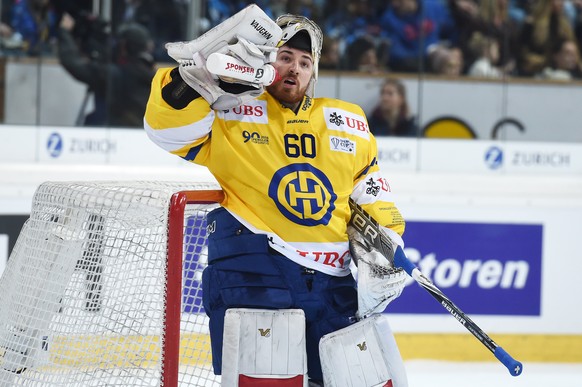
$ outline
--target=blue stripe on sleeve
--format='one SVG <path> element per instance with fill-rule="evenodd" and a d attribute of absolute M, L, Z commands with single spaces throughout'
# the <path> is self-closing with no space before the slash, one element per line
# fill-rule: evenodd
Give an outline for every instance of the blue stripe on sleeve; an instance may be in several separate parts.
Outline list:
<path fill-rule="evenodd" d="M 209 135 L 208 139 L 201 144 L 197 146 L 192 147 L 184 157 L 182 157 L 184 160 L 189 161 L 193 161 L 196 157 L 203 146 L 206 142 L 210 140 L 212 136 L 212 132 L 210 132 Z"/>
<path fill-rule="evenodd" d="M 372 162 L 368 166 L 356 179 L 360 178 L 362 176 L 366 175 L 370 169 L 371 168 L 378 163 L 376 158 L 373 158 Z"/>

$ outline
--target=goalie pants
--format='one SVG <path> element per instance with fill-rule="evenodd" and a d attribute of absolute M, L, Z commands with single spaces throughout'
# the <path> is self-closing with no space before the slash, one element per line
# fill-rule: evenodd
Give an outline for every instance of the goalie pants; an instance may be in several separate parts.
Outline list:
<path fill-rule="evenodd" d="M 210 330 L 213 365 L 215 374 L 221 375 L 223 330 L 225 311 L 230 308 L 247 308 L 280 309 L 300 308 L 304 311 L 306 319 L 306 344 L 308 364 L 308 376 L 315 381 L 323 381 L 319 355 L 319 341 L 323 335 L 345 327 L 355 322 L 355 314 L 357 310 L 357 294 L 355 281 L 351 275 L 343 277 L 331 276 L 299 265 L 270 248 L 266 236 L 252 233 L 233 217 L 222 207 L 211 212 L 207 219 L 210 230 L 214 230 L 209 234 L 208 265 L 203 274 L 203 304 L 206 312 L 210 319 Z"/>

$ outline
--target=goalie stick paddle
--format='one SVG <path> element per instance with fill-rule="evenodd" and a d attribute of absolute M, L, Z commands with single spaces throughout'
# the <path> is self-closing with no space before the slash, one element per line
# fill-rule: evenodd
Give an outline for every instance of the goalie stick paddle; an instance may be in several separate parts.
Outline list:
<path fill-rule="evenodd" d="M 394 252 L 391 242 L 388 237 L 381 229 L 378 224 L 363 208 L 350 198 L 349 202 L 352 213 L 350 223 L 364 238 L 381 252 L 396 267 L 401 267 L 422 287 L 428 292 L 458 321 L 482 343 L 486 348 L 490 350 L 501 363 L 508 369 L 512 376 L 517 376 L 521 374 L 523 369 L 522 363 L 516 360 L 501 347 L 497 344 L 475 323 L 460 309 L 438 288 L 426 277 L 419 270 L 406 256 L 399 245 Z M 385 246 L 390 246 L 389 250 Z"/>

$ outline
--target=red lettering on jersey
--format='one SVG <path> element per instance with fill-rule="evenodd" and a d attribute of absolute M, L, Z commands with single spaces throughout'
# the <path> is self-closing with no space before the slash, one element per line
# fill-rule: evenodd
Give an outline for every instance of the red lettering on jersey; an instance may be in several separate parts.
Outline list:
<path fill-rule="evenodd" d="M 244 110 L 244 115 L 253 115 L 253 110 L 254 110 L 252 106 L 244 105 L 243 104 Z"/>
<path fill-rule="evenodd" d="M 318 263 L 320 258 L 323 253 L 321 252 L 313 252 L 311 253 L 315 255 L 315 259 L 313 260 Z"/>
<path fill-rule="evenodd" d="M 310 253 L 309 252 L 296 250 L 298 254 L 302 256 L 303 257 L 308 257 L 306 256 Z"/>
<path fill-rule="evenodd" d="M 353 128 L 359 131 L 366 132 L 368 131 L 368 128 L 365 122 L 349 117 L 346 117 L 346 123 L 348 127 Z"/>
<path fill-rule="evenodd" d="M 296 250 L 297 253 L 303 257 L 308 258 L 308 256 L 312 257 L 313 261 L 322 263 L 322 264 L 336 268 L 343 268 L 346 263 L 346 255 L 349 254 L 349 249 L 340 255 L 339 253 L 335 252 L 331 252 L 311 251 L 311 252 Z"/>
<path fill-rule="evenodd" d="M 261 106 L 256 106 L 243 105 L 235 107 L 232 110 L 234 114 L 241 115 L 262 117 L 264 114 L 263 107 Z"/>
<path fill-rule="evenodd" d="M 325 258 L 323 263 L 330 266 L 335 267 L 341 268 L 344 267 L 345 263 L 345 257 L 349 252 L 350 251 L 345 251 L 341 256 L 336 252 L 325 252 L 324 254 Z"/>
<path fill-rule="evenodd" d="M 338 253 L 336 252 L 325 252 L 324 255 L 325 255 L 324 264 L 327 265 L 334 267 L 338 267 L 335 264 L 340 258 Z M 340 260 L 340 265 L 341 267 L 342 263 Z"/>
<path fill-rule="evenodd" d="M 358 130 L 360 131 L 367 132 L 368 130 L 368 128 L 365 122 L 357 120 L 356 121 L 358 126 Z"/>
<path fill-rule="evenodd" d="M 382 190 L 387 192 L 391 192 L 391 190 L 390 186 L 388 182 L 385 178 L 380 178 L 377 180 L 380 185 Z"/>

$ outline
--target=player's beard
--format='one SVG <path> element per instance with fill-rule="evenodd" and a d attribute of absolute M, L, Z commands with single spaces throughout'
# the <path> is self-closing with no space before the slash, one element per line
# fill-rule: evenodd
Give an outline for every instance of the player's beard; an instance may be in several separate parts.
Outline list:
<path fill-rule="evenodd" d="M 305 95 L 309 83 L 304 86 L 298 84 L 287 88 L 283 80 L 271 85 L 266 88 L 269 93 L 276 99 L 280 102 L 286 105 L 294 105 L 300 103 Z"/>

